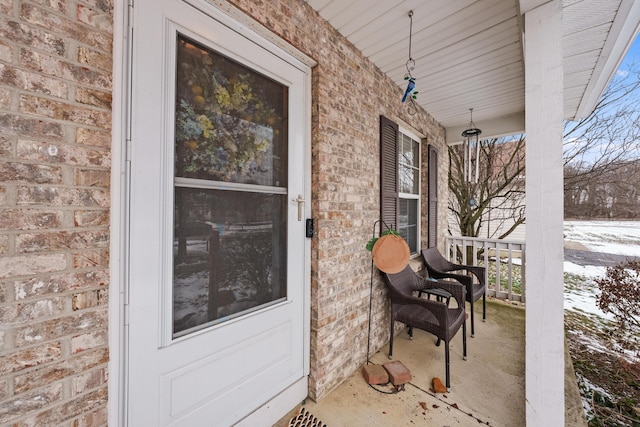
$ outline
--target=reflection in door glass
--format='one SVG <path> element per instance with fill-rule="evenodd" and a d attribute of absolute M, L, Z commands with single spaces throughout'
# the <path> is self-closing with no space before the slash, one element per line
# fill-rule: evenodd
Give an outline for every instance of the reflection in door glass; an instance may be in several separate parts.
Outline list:
<path fill-rule="evenodd" d="M 176 65 L 175 174 L 173 260 L 173 336 L 177 337 L 239 316 L 286 299 L 287 224 L 286 219 L 288 172 L 288 88 L 190 39 L 177 35 Z"/>
<path fill-rule="evenodd" d="M 286 195 L 281 195 L 215 190 L 190 189 L 177 187 L 175 191 L 174 268 L 173 303 L 174 336 L 227 320 L 262 306 L 281 300 L 286 297 L 286 259 L 279 255 L 286 252 L 286 225 L 284 212 L 286 208 Z"/>
<path fill-rule="evenodd" d="M 277 186 L 287 186 L 287 100 L 288 88 L 182 36 L 178 36 L 177 65 L 176 124 L 176 176 L 180 177 Z"/>

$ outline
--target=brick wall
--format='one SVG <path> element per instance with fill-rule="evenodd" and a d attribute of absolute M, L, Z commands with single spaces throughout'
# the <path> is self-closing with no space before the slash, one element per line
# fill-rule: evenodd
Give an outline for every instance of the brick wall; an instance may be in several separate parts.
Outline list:
<path fill-rule="evenodd" d="M 371 258 L 365 247 L 372 234 L 372 226 L 379 216 L 379 118 L 381 114 L 406 124 L 425 135 L 427 142 L 439 146 L 440 176 L 439 222 L 441 231 L 446 230 L 446 192 L 448 166 L 443 128 L 423 111 L 411 117 L 401 102 L 402 90 L 380 72 L 337 32 L 321 19 L 303 0 L 232 0 L 234 4 L 316 61 L 318 65 L 313 70 L 312 105 L 312 213 L 316 223 L 317 234 L 312 243 L 312 273 L 311 398 L 320 399 L 337 386 L 366 361 Z M 371 343 L 372 353 L 388 341 L 388 310 L 386 292 L 378 275 L 374 277 Z M 426 143 L 423 154 L 425 165 L 422 188 L 426 192 Z M 422 224 L 422 241 L 426 242 L 426 217 Z M 427 212 L 425 199 L 422 212 Z"/>
<path fill-rule="evenodd" d="M 44 0 L 22 1 L 0 0 L 0 424 L 20 426 L 106 426 L 107 376 L 108 349 L 107 345 L 108 255 L 109 234 L 111 114 L 113 6 L 111 0 Z"/>

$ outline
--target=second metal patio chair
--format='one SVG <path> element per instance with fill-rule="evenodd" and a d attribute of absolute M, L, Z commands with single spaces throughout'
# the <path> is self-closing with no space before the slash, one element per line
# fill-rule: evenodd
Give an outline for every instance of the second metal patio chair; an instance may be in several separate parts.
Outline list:
<path fill-rule="evenodd" d="M 466 286 L 466 300 L 470 303 L 471 319 L 471 336 L 474 337 L 474 304 L 481 296 L 483 299 L 483 320 L 486 320 L 486 301 L 485 278 L 485 267 L 456 264 L 445 259 L 435 246 L 427 249 L 423 249 L 421 253 L 426 266 L 429 277 L 438 279 L 451 278 Z M 460 274 L 465 272 L 468 274 Z M 477 280 L 474 280 L 474 275 Z"/>

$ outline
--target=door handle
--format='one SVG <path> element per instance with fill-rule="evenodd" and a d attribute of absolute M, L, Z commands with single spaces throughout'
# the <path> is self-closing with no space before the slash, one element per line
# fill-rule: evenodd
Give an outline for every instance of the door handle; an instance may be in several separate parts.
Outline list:
<path fill-rule="evenodd" d="M 298 221 L 302 221 L 302 208 L 305 201 L 301 194 L 298 194 L 298 196 L 296 199 L 292 199 L 292 201 L 297 203 L 298 205 Z"/>

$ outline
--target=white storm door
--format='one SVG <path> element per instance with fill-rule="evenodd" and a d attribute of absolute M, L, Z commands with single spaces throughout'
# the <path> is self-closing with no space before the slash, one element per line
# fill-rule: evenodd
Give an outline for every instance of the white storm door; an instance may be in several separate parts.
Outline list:
<path fill-rule="evenodd" d="M 126 373 L 127 422 L 131 426 L 230 426 L 293 385 L 305 380 L 305 238 L 304 233 L 305 149 L 309 123 L 306 113 L 308 71 L 281 53 L 275 53 L 237 32 L 243 29 L 202 1 L 203 12 L 179 0 L 135 0 L 132 23 L 131 138 L 128 157 L 130 161 L 128 285 Z"/>

